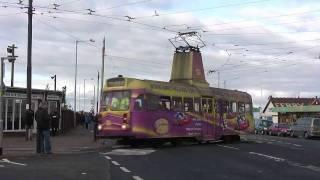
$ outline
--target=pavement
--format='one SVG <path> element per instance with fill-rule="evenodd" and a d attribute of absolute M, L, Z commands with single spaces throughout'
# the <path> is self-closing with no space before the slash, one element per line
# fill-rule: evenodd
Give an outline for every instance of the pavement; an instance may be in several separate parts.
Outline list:
<path fill-rule="evenodd" d="M 261 135 L 242 135 L 241 142 L 235 143 L 226 143 L 220 142 L 216 143 L 198 144 L 187 143 L 177 146 L 173 146 L 167 145 L 160 148 L 143 147 L 135 148 L 116 145 L 104 146 L 91 151 L 79 153 L 45 155 L 23 156 L 14 156 L 0 159 L 0 179 L 91 179 L 124 180 L 181 180 L 206 180 L 219 179 L 242 180 L 259 179 L 263 180 L 276 179 L 281 179 L 299 180 L 303 179 L 318 180 L 320 176 L 320 140 L 307 140 L 299 138 L 282 137 Z"/>
<path fill-rule="evenodd" d="M 99 140 L 94 143 L 93 136 L 93 130 L 88 130 L 80 126 L 78 127 L 62 135 L 55 136 L 51 137 L 52 149 L 53 153 L 73 153 L 77 152 L 90 151 L 105 147 L 106 145 L 103 140 Z M 34 134 L 32 141 L 26 141 L 24 136 L 5 136 L 3 140 L 3 155 L 6 156 L 29 155 L 34 155 L 36 151 L 36 139 Z"/>

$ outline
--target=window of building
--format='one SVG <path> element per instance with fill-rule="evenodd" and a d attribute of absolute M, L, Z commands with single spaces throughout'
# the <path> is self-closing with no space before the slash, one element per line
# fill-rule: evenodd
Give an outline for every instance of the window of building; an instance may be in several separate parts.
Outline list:
<path fill-rule="evenodd" d="M 202 112 L 208 112 L 207 99 L 201 99 L 201 106 Z"/>
<path fill-rule="evenodd" d="M 212 99 L 208 99 L 207 103 L 208 109 L 208 113 L 212 113 L 213 111 L 213 103 Z"/>

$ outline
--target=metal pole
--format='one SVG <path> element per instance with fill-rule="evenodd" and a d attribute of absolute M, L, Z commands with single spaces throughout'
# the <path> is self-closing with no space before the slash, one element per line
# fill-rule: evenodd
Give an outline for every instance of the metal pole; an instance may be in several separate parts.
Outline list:
<path fill-rule="evenodd" d="M 104 69 L 105 59 L 104 61 L 105 55 L 105 37 L 103 40 L 102 56 L 102 60 L 101 73 L 101 87 L 100 96 L 104 95 L 103 94 L 103 89 L 104 81 L 103 83 L 104 79 Z"/>
<path fill-rule="evenodd" d="M 31 109 L 31 105 L 32 83 L 32 24 L 33 6 L 33 0 L 29 0 L 28 13 L 28 39 L 27 64 L 27 104 L 28 104 L 26 109 Z"/>
<path fill-rule="evenodd" d="M 54 91 L 56 91 L 56 74 L 54 77 Z"/>
<path fill-rule="evenodd" d="M 77 49 L 78 45 L 78 41 L 76 39 L 76 54 L 75 69 L 75 79 L 74 94 L 74 128 L 76 125 L 76 109 L 77 93 L 77 53 L 78 49 L 77 51 L 78 47 Z"/>
<path fill-rule="evenodd" d="M 14 62 L 16 61 L 12 61 L 11 70 L 11 87 L 15 86 L 14 85 Z"/>
<path fill-rule="evenodd" d="M 218 70 L 218 88 L 220 88 L 220 72 Z"/>
<path fill-rule="evenodd" d="M 86 79 L 84 79 L 84 93 L 83 91 L 84 95 L 84 105 L 83 109 L 85 112 L 85 83 Z"/>
<path fill-rule="evenodd" d="M 100 75 L 98 70 L 97 83 L 97 96 L 96 107 L 96 111 L 98 115 L 99 113 L 99 75 Z"/>
<path fill-rule="evenodd" d="M 3 64 L 4 58 L 1 57 L 0 70 L 1 68 L 0 79 L 1 82 L 0 83 L 1 84 L 0 89 L 0 155 L 4 154 L 3 153 L 3 91 L 4 93 L 3 88 Z"/>
<path fill-rule="evenodd" d="M 95 110 L 95 101 L 96 97 L 95 88 L 95 83 L 94 86 L 94 91 L 93 104 L 93 113 Z M 94 112 L 94 114 L 95 114 L 95 113 Z"/>

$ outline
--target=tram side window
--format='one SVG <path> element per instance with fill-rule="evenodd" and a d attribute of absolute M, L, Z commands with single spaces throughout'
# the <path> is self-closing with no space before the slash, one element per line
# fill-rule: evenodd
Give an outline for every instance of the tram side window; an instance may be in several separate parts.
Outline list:
<path fill-rule="evenodd" d="M 148 110 L 156 110 L 160 109 L 160 103 L 159 105 L 160 100 L 160 97 L 158 96 L 149 94 L 146 99 L 147 101 L 147 106 Z"/>
<path fill-rule="evenodd" d="M 245 113 L 245 104 L 243 103 L 239 103 L 239 113 Z"/>
<path fill-rule="evenodd" d="M 245 111 L 247 112 L 251 112 L 251 105 L 249 104 L 245 104 Z"/>
<path fill-rule="evenodd" d="M 235 113 L 237 112 L 237 103 L 236 102 L 232 102 L 232 112 Z"/>
<path fill-rule="evenodd" d="M 161 96 L 160 99 L 159 103 L 161 107 L 162 110 L 170 110 L 171 102 L 170 101 L 170 97 L 168 96 Z"/>
<path fill-rule="evenodd" d="M 201 104 L 202 112 L 208 112 L 207 109 L 208 111 L 207 100 L 208 99 L 201 99 Z"/>
<path fill-rule="evenodd" d="M 212 113 L 213 111 L 213 103 L 212 99 L 208 99 L 207 108 L 208 106 L 208 113 Z"/>
<path fill-rule="evenodd" d="M 193 112 L 193 99 L 191 98 L 184 98 L 184 111 L 187 112 Z"/>
<path fill-rule="evenodd" d="M 194 101 L 194 112 L 200 112 L 200 99 L 199 98 L 195 98 Z"/>
<path fill-rule="evenodd" d="M 173 97 L 172 100 L 172 110 L 177 111 L 182 111 L 182 98 L 178 97 Z"/>
<path fill-rule="evenodd" d="M 144 95 L 142 94 L 143 95 L 139 95 L 135 100 L 134 106 L 134 110 L 139 111 L 143 110 L 145 106 L 145 104 Z"/>

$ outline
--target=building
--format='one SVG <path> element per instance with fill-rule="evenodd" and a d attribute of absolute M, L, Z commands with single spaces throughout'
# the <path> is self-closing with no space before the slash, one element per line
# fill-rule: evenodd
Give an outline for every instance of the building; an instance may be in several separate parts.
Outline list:
<path fill-rule="evenodd" d="M 3 112 L 2 116 L 4 121 L 3 122 L 3 128 L 4 132 L 20 132 L 25 131 L 25 119 L 24 115 L 26 110 L 27 97 L 26 88 L 10 87 L 6 87 L 5 92 L 3 96 Z M 48 101 L 48 109 L 49 113 L 56 109 L 61 113 L 61 109 L 64 98 L 64 92 L 62 91 L 43 90 L 37 89 L 32 89 L 32 103 L 31 108 L 36 112 L 38 108 L 41 101 L 46 100 Z M 34 120 L 34 129 L 36 129 L 36 123 Z M 59 126 L 61 125 L 61 119 L 60 117 Z"/>
<path fill-rule="evenodd" d="M 298 118 L 303 117 L 307 117 L 320 116 L 320 100 L 317 96 L 314 98 L 290 98 L 278 97 L 280 98 L 270 96 L 268 100 L 268 102 L 263 110 L 262 117 L 265 119 L 269 119 L 273 121 L 275 123 L 291 123 L 295 122 Z"/>

